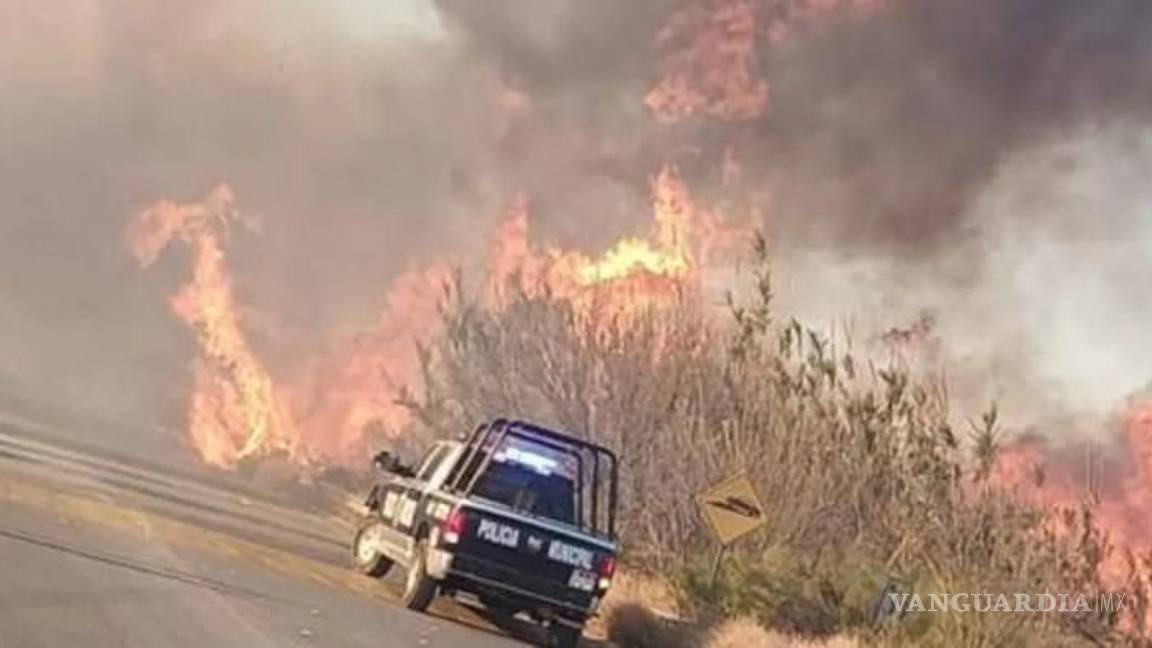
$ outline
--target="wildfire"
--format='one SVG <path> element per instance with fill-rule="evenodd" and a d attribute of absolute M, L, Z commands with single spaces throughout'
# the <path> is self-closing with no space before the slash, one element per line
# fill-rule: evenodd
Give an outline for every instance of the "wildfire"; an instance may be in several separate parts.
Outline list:
<path fill-rule="evenodd" d="M 533 294 L 547 294 L 577 301 L 590 296 L 603 297 L 606 288 L 620 297 L 617 304 L 620 308 L 647 303 L 667 292 L 663 287 L 695 280 L 700 269 L 707 266 L 716 251 L 732 249 L 745 241 L 745 228 L 730 225 L 721 215 L 697 206 L 675 168 L 668 166 L 652 179 L 651 196 L 654 226 L 648 236 L 621 239 L 597 258 L 577 251 L 533 245 L 529 236 L 527 201 L 522 198 L 516 201 L 497 231 L 491 262 L 490 291 L 500 303 L 510 279 Z"/>
<path fill-rule="evenodd" d="M 642 239 L 627 239 L 620 241 L 599 260 L 584 265 L 578 269 L 578 280 L 583 286 L 622 279 L 639 272 L 644 272 L 656 275 L 675 276 L 685 274 L 689 268 L 689 261 L 677 251 L 667 252 L 656 249 L 647 241 Z"/>
<path fill-rule="evenodd" d="M 381 315 L 373 326 L 346 340 L 335 341 L 330 354 L 314 360 L 308 373 L 295 379 L 275 381 L 247 342 L 224 254 L 231 229 L 242 221 L 231 191 L 223 185 L 200 203 L 182 205 L 164 201 L 141 213 L 129 227 L 129 245 L 142 266 L 149 267 L 176 238 L 193 250 L 193 277 L 172 300 L 173 311 L 195 332 L 198 348 L 188 415 L 191 442 L 206 463 L 231 468 L 241 460 L 281 454 L 304 464 L 355 464 L 381 436 L 401 435 L 412 419 L 403 401 L 420 390 L 421 366 L 417 346 L 440 336 L 439 305 L 453 274 L 449 265 L 439 264 L 397 277 L 387 295 Z M 495 233 L 489 267 L 487 308 L 502 308 L 508 286 L 582 305 L 597 304 L 596 314 L 609 316 L 663 301 L 696 276 L 714 250 L 735 243 L 737 229 L 727 229 L 719 215 L 696 206 L 676 171 L 669 166 L 652 180 L 654 223 L 650 236 L 623 238 L 598 257 L 531 242 L 527 200 L 517 200 Z"/>
<path fill-rule="evenodd" d="M 338 341 L 333 352 L 315 362 L 313 368 L 291 392 L 302 443 L 312 456 L 323 462 L 356 465 L 384 438 L 394 438 L 406 429 L 411 420 L 410 410 L 401 402 L 420 389 L 422 376 L 417 344 L 429 341 L 440 334 L 438 308 L 445 286 L 451 281 L 451 268 L 446 265 L 436 265 L 427 269 L 403 274 L 394 281 L 385 300 L 384 308 L 375 325 L 350 339 Z"/>
<path fill-rule="evenodd" d="M 639 275 L 678 278 L 688 277 L 705 259 L 700 258 L 703 247 L 693 251 L 688 244 L 694 239 L 694 235 L 704 231 L 693 230 L 698 221 L 702 224 L 709 214 L 695 207 L 687 190 L 674 167 L 666 167 L 652 180 L 652 201 L 656 228 L 652 238 L 630 238 L 619 241 L 598 260 L 577 256 L 574 263 L 576 280 L 582 287 L 617 281 Z"/>
<path fill-rule="evenodd" d="M 349 339 L 332 341 L 330 353 L 313 361 L 305 375 L 275 380 L 248 343 L 228 272 L 225 250 L 231 228 L 241 222 L 230 189 L 221 186 L 202 203 L 185 205 L 163 202 L 142 213 L 131 226 L 128 238 L 142 266 L 149 266 L 174 239 L 181 239 L 193 252 L 192 280 L 171 300 L 174 312 L 194 331 L 199 348 L 193 367 L 194 389 L 188 413 L 191 441 L 206 462 L 227 468 L 246 458 L 282 454 L 303 463 L 343 463 L 358 460 L 371 436 L 400 434 L 409 422 L 409 412 L 401 402 L 420 387 L 421 367 L 415 344 L 434 340 L 439 334 L 437 308 L 451 271 L 444 263 L 406 273 L 390 288 L 377 323 Z M 541 244 L 530 240 L 528 198 L 516 200 L 495 234 L 488 265 L 485 308 L 501 308 L 510 288 L 584 305 L 587 312 L 628 312 L 673 298 L 686 285 L 697 286 L 716 253 L 743 246 L 746 228 L 732 227 L 725 216 L 696 204 L 675 168 L 667 165 L 653 177 L 651 191 L 654 220 L 650 232 L 620 240 L 598 255 Z M 669 123 L 695 114 L 730 121 L 760 118 L 767 110 L 770 89 L 760 73 L 763 46 L 778 42 L 789 26 L 803 18 L 841 6 L 872 7 L 878 0 L 689 0 L 674 12 L 655 40 L 664 55 L 660 78 L 644 99 L 656 120 Z M 510 85 L 494 98 L 507 125 L 534 110 L 533 97 Z M 734 149 L 728 146 L 721 169 L 727 182 L 736 182 L 741 173 Z"/>
<path fill-rule="evenodd" d="M 1135 549 L 1152 550 L 1152 464 L 1152 397 L 1133 402 L 1126 416 L 1123 429 L 1113 443 L 1123 448 L 1126 465 L 1121 467 L 1120 476 L 1112 483 L 1104 484 L 1109 488 L 1103 493 L 1102 515 L 1114 540 L 1119 543 Z"/>
<path fill-rule="evenodd" d="M 643 100 L 653 117 L 664 124 L 699 116 L 732 122 L 760 119 L 769 113 L 772 89 L 764 66 L 775 47 L 785 47 L 798 32 L 834 15 L 867 15 L 885 8 L 891 0 L 685 0 L 667 21 L 656 42 L 662 56 L 660 74 Z M 1136 402 L 1124 416 L 1124 424 L 1105 442 L 1114 452 L 1099 454 L 1085 446 L 1056 447 L 1038 435 L 1016 439 L 1001 452 L 993 479 L 1022 498 L 1042 506 L 1073 507 L 1084 502 L 1097 501 L 1096 520 L 1117 547 L 1138 552 L 1152 550 L 1152 414 L 1152 397 Z M 676 205 L 685 194 L 677 190 L 674 173 L 656 184 L 657 213 L 677 214 L 693 208 Z M 698 233 L 714 221 L 702 213 L 688 219 L 672 218 L 666 230 L 678 233 L 670 240 L 680 240 L 678 227 L 691 223 L 696 241 L 724 241 L 718 229 L 709 237 Z M 900 345 L 923 339 L 931 330 L 931 320 L 925 320 L 906 330 L 895 329 L 881 336 L 889 344 Z M 739 181 L 741 173 L 731 142 L 724 150 L 721 170 L 725 186 Z M 641 247 L 620 254 L 608 267 L 652 266 L 656 261 L 644 260 L 649 250 Z M 1118 585 L 1130 575 L 1119 551 L 1104 565 L 1104 574 Z M 686 252 L 689 274 L 706 251 Z M 596 264 L 585 265 L 592 277 L 612 277 L 611 272 L 596 273 Z M 657 259 L 672 265 L 663 269 L 680 270 L 676 256 Z M 685 250 L 661 237 L 662 250 Z M 1101 465 L 1084 470 L 1097 461 Z"/>
<path fill-rule="evenodd" d="M 142 267 L 150 267 L 169 244 L 179 238 L 193 251 L 193 277 L 171 300 L 172 310 L 195 332 L 200 352 L 194 363 L 194 391 L 188 416 L 191 440 L 205 462 L 226 468 L 242 458 L 279 452 L 300 458 L 296 437 L 268 372 L 252 352 L 243 333 L 225 257 L 223 245 L 233 225 L 241 221 L 230 189 L 222 184 L 201 203 L 182 205 L 164 201 L 141 213 L 128 230 L 129 245 Z"/>
<path fill-rule="evenodd" d="M 1010 488 L 1016 496 L 1046 507 L 1073 508 L 1086 503 L 1095 505 L 1095 522 L 1105 534 L 1113 550 L 1104 557 L 1101 572 L 1107 587 L 1123 587 L 1134 575 L 1126 557 L 1126 551 L 1140 557 L 1152 551 L 1152 448 L 1152 398 L 1146 396 L 1132 400 L 1119 428 L 1098 447 L 1082 443 L 1058 445 L 1036 436 L 1023 437 L 1010 442 L 999 454 L 995 478 L 1000 485 Z M 1147 566 L 1138 563 L 1139 575 L 1147 581 L 1152 579 Z M 1152 615 L 1143 620 L 1147 628 L 1152 631 Z"/>
<path fill-rule="evenodd" d="M 229 272 L 226 250 L 233 228 L 245 224 L 231 190 L 222 184 L 199 203 L 160 202 L 135 217 L 127 230 L 128 245 L 141 266 L 148 269 L 177 240 L 191 251 L 191 277 L 170 300 L 171 311 L 191 329 L 197 343 L 187 415 L 189 441 L 205 463 L 232 469 L 241 461 L 280 455 L 308 465 L 358 464 L 381 436 L 400 436 L 412 421 L 404 401 L 420 389 L 422 367 L 417 345 L 442 336 L 438 309 L 453 273 L 450 265 L 440 262 L 402 274 L 385 293 L 379 317 L 356 336 L 332 341 L 329 353 L 312 361 L 304 375 L 274 378 L 249 342 Z M 597 255 L 532 240 L 528 196 L 515 199 L 491 238 L 482 308 L 502 309 L 511 289 L 597 307 L 582 312 L 613 315 L 669 300 L 685 286 L 697 285 L 720 253 L 744 248 L 748 227 L 734 226 L 727 216 L 697 203 L 675 167 L 667 164 L 651 180 L 652 223 L 648 231 L 619 240 Z M 671 16 L 655 40 L 662 56 L 658 76 L 642 100 L 655 121 L 667 124 L 694 117 L 734 122 L 759 119 L 769 113 L 772 87 L 763 74 L 770 48 L 784 45 L 805 22 L 838 10 L 868 12 L 882 8 L 889 0 L 687 0 Z M 1078 479 L 1083 448 L 1055 448 L 1036 438 L 1018 439 L 1002 452 L 994 479 L 1045 506 L 1069 506 L 1098 497 L 1098 520 L 1117 544 L 1135 550 L 1152 550 L 1152 398 L 1135 404 L 1110 442 L 1119 451 L 1099 474 L 1100 483 Z M 536 110 L 531 95 L 510 86 L 495 97 L 503 120 L 494 127 L 501 134 L 517 119 Z M 894 346 L 922 340 L 932 332 L 932 320 L 924 319 L 907 329 L 893 329 L 881 338 Z M 720 170 L 725 188 L 742 183 L 735 143 L 726 143 Z M 1113 564 L 1104 572 L 1118 581 L 1124 577 L 1123 565 Z"/>
<path fill-rule="evenodd" d="M 697 113 L 728 120 L 752 119 L 763 114 L 768 104 L 768 84 L 757 75 L 757 16 L 755 3 L 751 0 L 715 0 L 710 2 L 689 3 L 674 14 L 658 38 L 659 45 L 666 50 L 665 75 L 646 96 L 645 103 L 659 121 L 673 122 Z"/>
<path fill-rule="evenodd" d="M 658 37 L 657 44 L 664 54 L 662 75 L 643 100 L 658 122 L 671 123 L 695 115 L 707 116 L 726 121 L 743 121 L 759 118 L 765 114 L 770 104 L 770 86 L 760 73 L 760 59 L 763 46 L 784 42 L 801 22 L 841 9 L 867 13 L 883 7 L 888 0 L 697 0 L 686 2 L 672 15 Z"/>

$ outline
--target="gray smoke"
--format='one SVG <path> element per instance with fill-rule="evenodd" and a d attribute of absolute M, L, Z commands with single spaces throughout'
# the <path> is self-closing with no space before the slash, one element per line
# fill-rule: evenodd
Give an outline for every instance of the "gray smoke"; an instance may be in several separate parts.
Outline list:
<path fill-rule="evenodd" d="M 475 3 L 442 1 L 474 52 L 499 64 L 502 75 L 518 79 L 541 106 L 542 131 L 575 133 L 558 158 L 555 144 L 529 126 L 511 136 L 512 152 L 505 160 L 562 223 L 620 221 L 607 200 L 589 215 L 591 197 L 614 195 L 593 183 L 618 183 L 634 193 L 658 164 L 676 161 L 695 190 L 718 201 L 761 208 L 774 243 L 784 308 L 821 321 L 851 326 L 857 341 L 930 314 L 957 400 L 970 412 L 996 399 L 1015 423 L 1069 426 L 1063 419 L 1103 416 L 1152 378 L 1152 346 L 1142 338 L 1152 325 L 1152 202 L 1144 180 L 1152 168 L 1152 4 L 1138 0 L 893 0 L 879 13 L 834 12 L 814 21 L 794 20 L 785 42 L 760 47 L 759 72 L 770 82 L 771 108 L 763 119 L 730 124 L 698 117 L 657 127 L 636 106 L 658 66 L 647 44 L 670 10 L 668 3 L 534 2 Z M 743 168 L 739 187 L 720 183 L 721 158 L 730 145 Z M 755 4 L 762 19 L 781 15 L 787 3 L 763 0 Z M 575 169 L 566 183 L 556 186 L 557 173 Z"/>
<path fill-rule="evenodd" d="M 759 181 L 768 189 L 783 256 L 796 259 L 794 305 L 829 317 L 854 318 L 865 331 L 913 321 L 922 311 L 934 314 L 956 394 L 968 409 L 996 399 L 1016 423 L 1062 426 L 1061 418 L 1104 417 L 1152 378 L 1152 347 L 1143 339 L 1152 322 L 1152 199 L 1145 180 L 1152 168 L 1152 5 L 1134 1 L 1012 0 L 949 2 L 919 0 L 870 20 L 826 23 L 767 63 L 777 99 L 772 117 L 753 128 L 764 134 Z"/>
<path fill-rule="evenodd" d="M 778 199 L 784 230 L 813 243 L 851 249 L 872 248 L 895 254 L 927 254 L 952 246 L 971 233 L 972 205 L 1015 152 L 1063 137 L 1090 124 L 1124 121 L 1139 129 L 1152 114 L 1152 5 L 1138 0 L 907 0 L 892 2 L 893 10 L 866 20 L 829 21 L 767 57 L 767 75 L 775 82 L 773 117 L 753 127 L 750 155 L 757 156 Z"/>
<path fill-rule="evenodd" d="M 1 0 L 0 7 L 0 273 L 0 372 L 6 391 L 127 420 L 179 420 L 192 350 L 189 333 L 167 311 L 164 300 L 188 274 L 187 259 L 172 253 L 159 271 L 139 272 L 124 245 L 123 231 L 132 214 L 161 198 L 197 201 L 221 181 L 232 184 L 242 208 L 262 220 L 261 232 L 238 232 L 233 244 L 241 299 L 253 308 L 251 323 L 266 343 L 309 356 L 335 331 L 352 330 L 371 322 L 393 275 L 447 249 L 461 249 L 495 215 L 475 200 L 483 191 L 458 187 L 464 169 L 483 166 L 494 144 L 496 79 L 485 62 L 471 60 L 446 37 L 434 8 L 422 2 L 323 1 L 234 3 L 223 0 L 154 3 L 72 0 L 47 6 L 32 0 Z"/>
<path fill-rule="evenodd" d="M 641 102 L 660 69 L 655 36 L 678 2 L 598 0 L 360 0 L 281 2 L 62 0 L 48 8 L 32 0 L 0 0 L 0 272 L 0 380 L 23 392 L 123 419 L 178 421 L 192 349 L 187 331 L 166 312 L 162 302 L 186 274 L 186 260 L 174 254 L 156 271 L 139 273 L 123 246 L 122 231 L 131 214 L 162 197 L 195 201 L 222 180 L 234 186 L 242 209 L 260 217 L 261 231 L 236 234 L 237 284 L 261 346 L 278 351 L 273 363 L 286 372 L 336 337 L 372 322 L 393 275 L 434 258 L 474 255 L 513 195 L 528 195 L 541 237 L 592 250 L 646 222 L 647 180 L 663 163 L 678 163 L 693 190 L 710 200 L 762 208 L 778 254 L 784 306 L 819 319 L 852 320 L 866 334 L 933 312 L 949 356 L 973 401 L 999 396 L 1029 414 L 1054 408 L 1101 410 L 1152 376 L 1142 332 L 1150 329 L 1149 197 L 1142 181 L 1152 164 L 1147 132 L 1152 100 L 1152 5 L 1142 0 L 897 0 L 866 18 L 850 11 L 795 25 L 786 42 L 761 47 L 759 70 L 770 82 L 772 106 L 763 119 L 732 124 L 696 117 L 670 126 L 654 122 Z M 719 182 L 720 159 L 730 144 L 745 169 L 737 186 Z M 762 0 L 763 15 L 777 12 L 781 3 Z"/>

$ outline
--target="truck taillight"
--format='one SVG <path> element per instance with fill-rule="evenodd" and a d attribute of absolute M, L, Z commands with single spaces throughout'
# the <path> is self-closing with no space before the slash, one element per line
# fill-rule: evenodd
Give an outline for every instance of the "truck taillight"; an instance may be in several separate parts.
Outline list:
<path fill-rule="evenodd" d="M 598 565 L 599 579 L 599 590 L 606 590 L 610 588 L 617 566 L 617 561 L 615 557 L 609 556 L 601 558 Z"/>
<path fill-rule="evenodd" d="M 467 516 L 463 509 L 457 508 L 451 512 L 444 524 L 442 537 L 446 544 L 454 544 L 459 542 L 461 538 L 465 535 L 467 526 Z"/>

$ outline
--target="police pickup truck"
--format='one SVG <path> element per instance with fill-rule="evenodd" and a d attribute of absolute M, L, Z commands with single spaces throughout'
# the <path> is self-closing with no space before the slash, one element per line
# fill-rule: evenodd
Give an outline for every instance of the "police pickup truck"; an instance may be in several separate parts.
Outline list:
<path fill-rule="evenodd" d="M 499 615 L 526 614 L 547 628 L 550 646 L 577 647 L 586 621 L 595 614 L 614 577 L 618 550 L 615 533 L 618 469 L 616 456 L 606 448 L 524 422 L 497 420 L 480 426 L 462 441 L 438 441 L 414 470 L 387 453 L 377 455 L 375 462 L 387 475 L 367 496 L 367 514 L 353 540 L 353 559 L 360 572 L 382 578 L 395 567 L 404 569 L 403 605 L 422 612 L 437 595 L 469 595 Z"/>

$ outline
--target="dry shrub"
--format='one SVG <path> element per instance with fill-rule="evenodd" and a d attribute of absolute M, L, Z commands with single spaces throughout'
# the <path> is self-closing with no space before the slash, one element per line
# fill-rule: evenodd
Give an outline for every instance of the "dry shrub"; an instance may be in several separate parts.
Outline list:
<path fill-rule="evenodd" d="M 782 635 L 769 632 L 752 619 L 742 618 L 726 622 L 716 629 L 709 638 L 705 648 L 749 648 L 753 646 L 768 648 L 785 648 L 791 645 L 790 641 Z"/>
<path fill-rule="evenodd" d="M 643 604 L 635 602 L 626 602 L 611 607 L 605 613 L 605 623 L 609 640 L 622 648 L 663 648 L 676 643 L 664 621 Z"/>
<path fill-rule="evenodd" d="M 666 580 L 629 570 L 621 570 L 614 579 L 612 587 L 602 604 L 602 610 L 606 611 L 617 605 L 632 602 L 642 603 L 648 607 L 658 616 L 665 618 L 675 618 L 679 617 L 677 595 Z"/>
<path fill-rule="evenodd" d="M 621 629 L 612 627 L 622 624 L 631 628 L 643 624 L 644 619 L 651 621 L 651 625 L 663 624 L 673 629 L 679 622 L 676 594 L 665 580 L 622 569 L 615 577 L 611 588 L 600 607 L 600 616 L 591 621 L 587 630 L 589 636 L 603 638 L 621 634 Z M 644 607 L 645 611 L 630 609 L 636 606 Z"/>
<path fill-rule="evenodd" d="M 620 526 L 629 565 L 668 576 L 678 587 L 686 610 L 699 616 L 746 617 L 791 634 L 831 636 L 852 628 L 888 640 L 994 646 L 1018 642 L 1021 636 L 1109 636 L 1117 621 L 1073 615 L 1022 615 L 998 624 L 974 614 L 934 615 L 904 620 L 896 630 L 872 631 L 874 608 L 886 583 L 920 591 L 1099 592 L 1099 561 L 1107 549 L 1088 518 L 1068 518 L 1064 534 L 1051 533 L 1053 515 L 1012 499 L 988 481 L 999 435 L 993 410 L 966 431 L 954 429 L 943 383 L 914 373 L 900 363 L 878 364 L 794 321 L 775 321 L 767 262 L 761 245 L 751 278 L 751 299 L 731 301 L 725 318 L 700 305 L 708 302 L 687 289 L 678 302 L 625 313 L 612 311 L 612 303 L 580 303 L 515 289 L 500 308 L 483 307 L 456 286 L 443 309 L 445 338 L 423 352 L 426 392 L 412 403 L 418 418 L 429 430 L 455 434 L 486 418 L 514 416 L 549 424 L 616 449 L 622 457 Z M 704 576 L 715 544 L 694 506 L 694 495 L 736 470 L 748 473 L 762 495 L 769 526 L 737 546 L 715 584 Z M 629 608 L 621 627 L 645 626 L 645 614 Z"/>
<path fill-rule="evenodd" d="M 708 639 L 707 648 L 748 648 L 752 646 L 762 646 L 766 648 L 785 648 L 789 644 L 781 635 L 768 632 L 753 619 L 733 619 L 717 628 Z"/>

